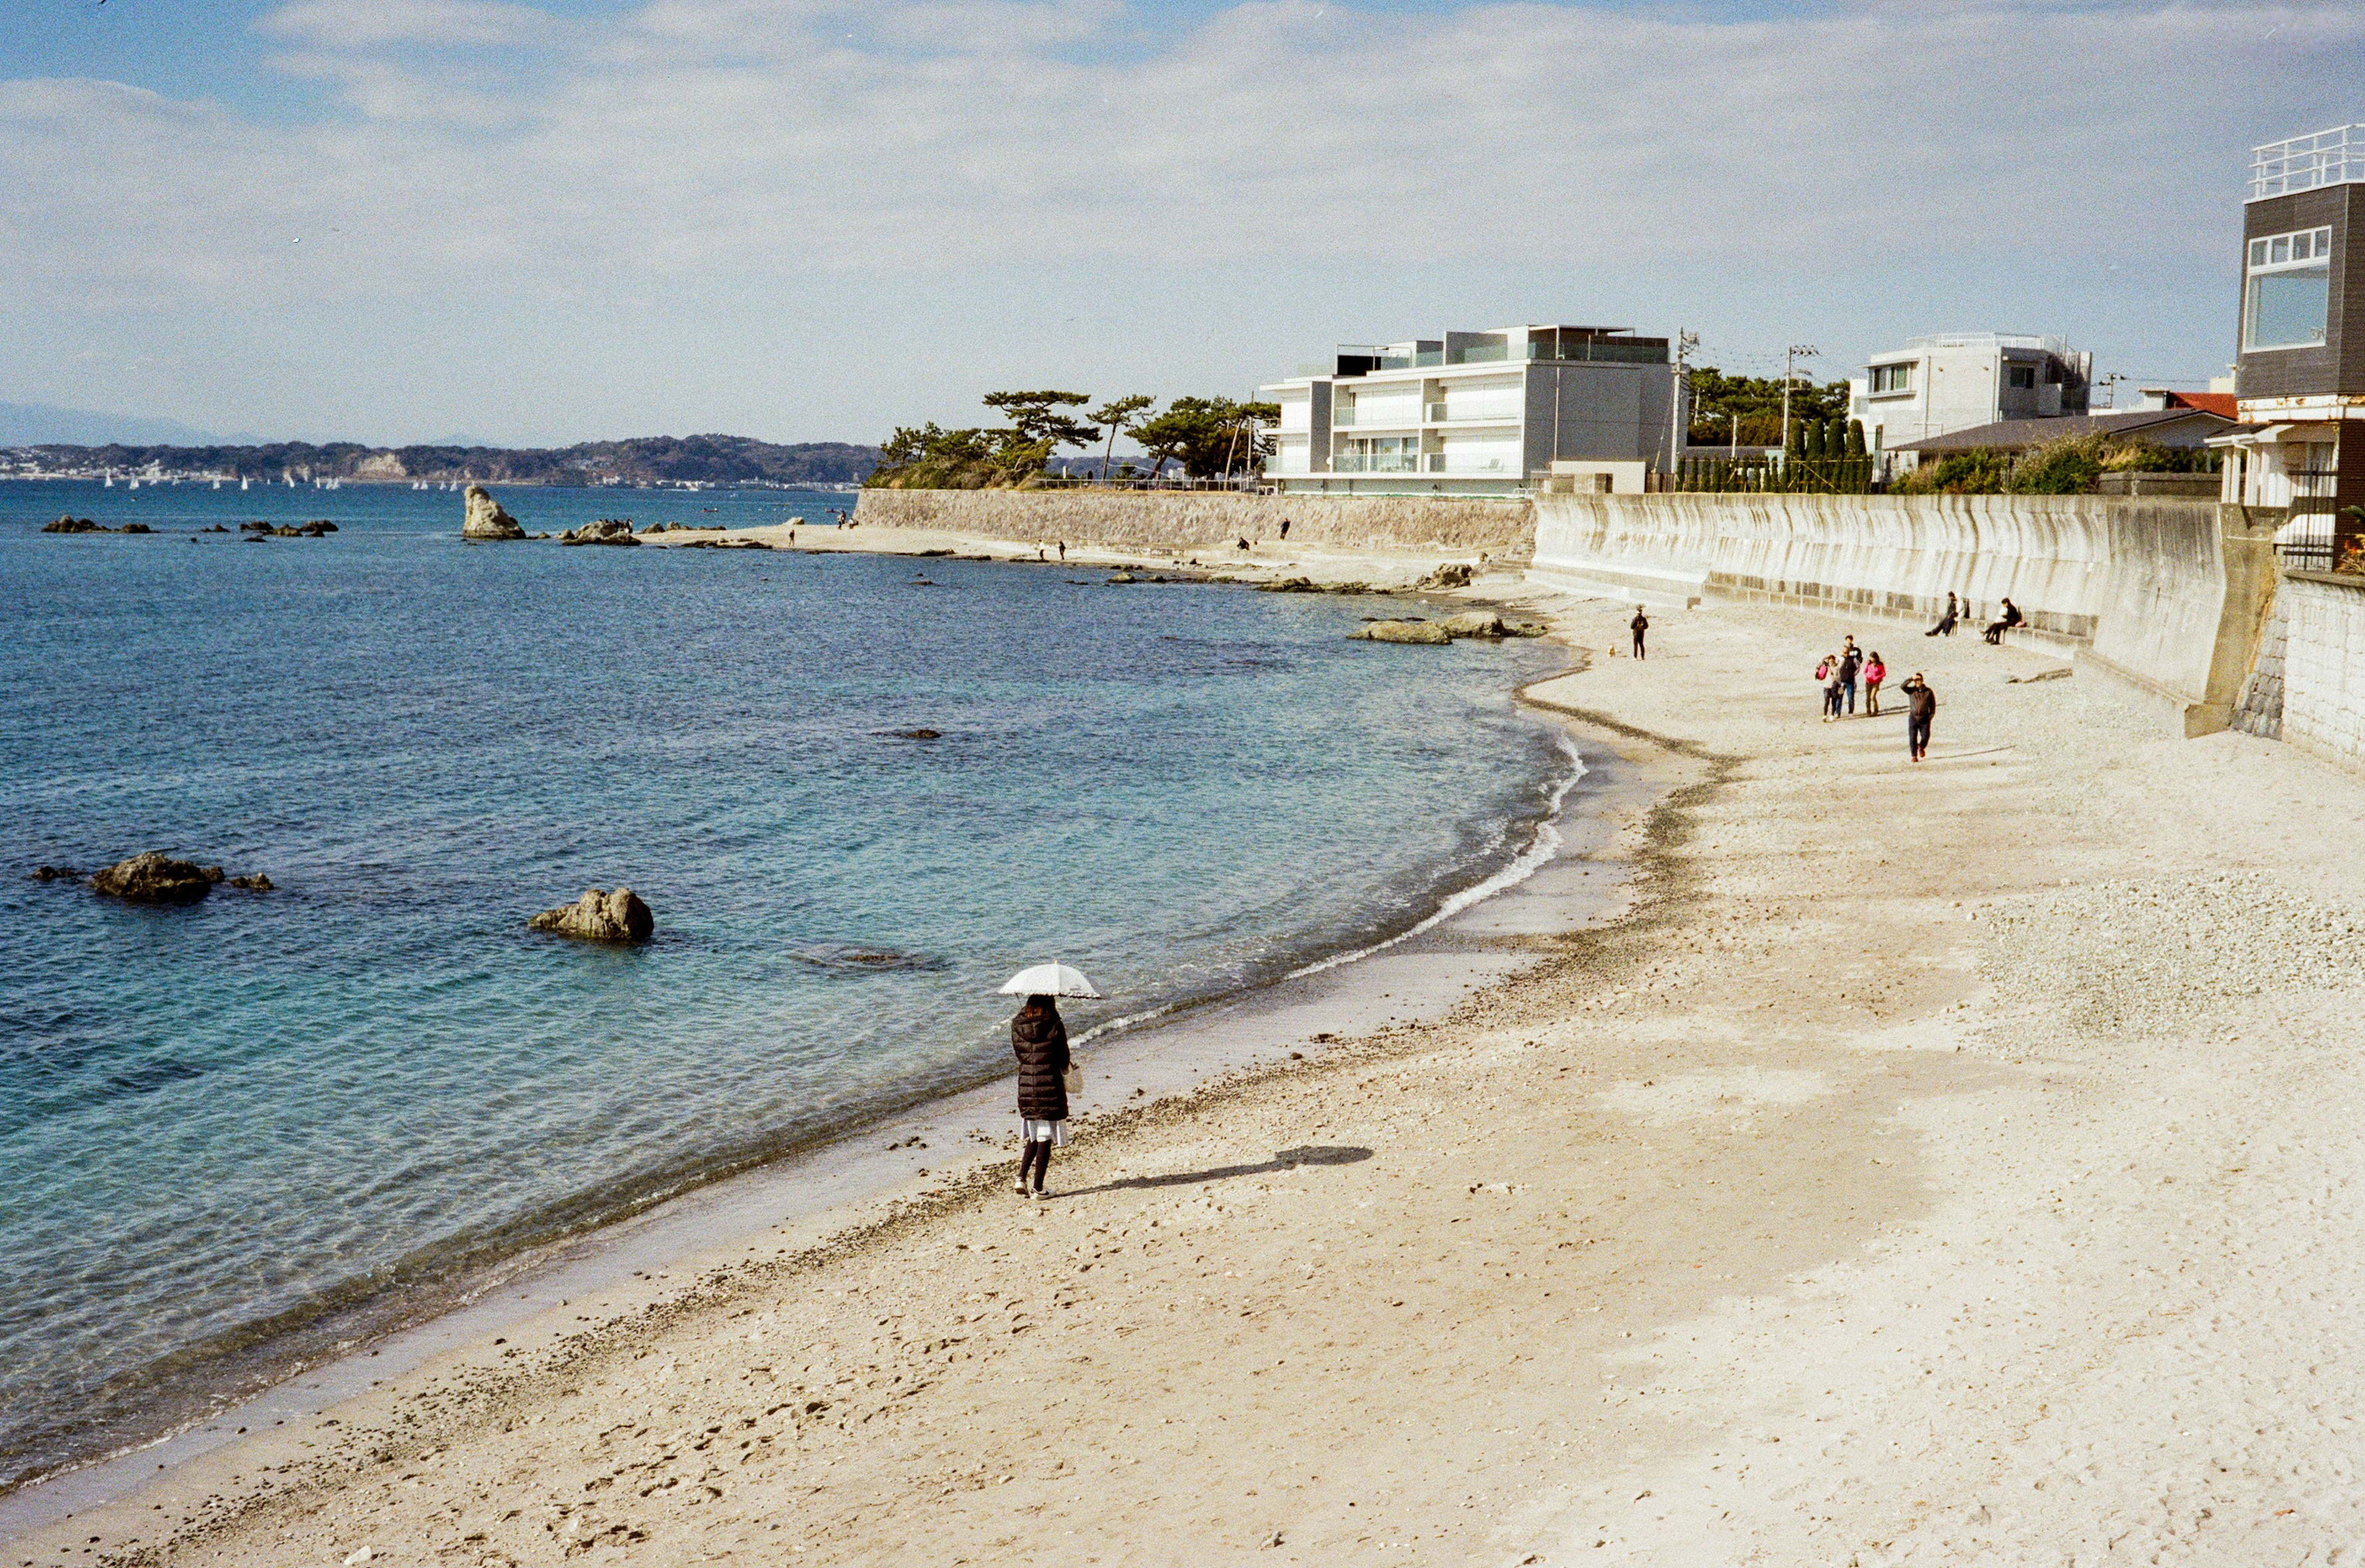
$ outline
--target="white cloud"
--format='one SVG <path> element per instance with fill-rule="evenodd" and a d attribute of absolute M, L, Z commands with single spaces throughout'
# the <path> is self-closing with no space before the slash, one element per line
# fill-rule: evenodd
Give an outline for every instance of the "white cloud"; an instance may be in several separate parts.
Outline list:
<path fill-rule="evenodd" d="M 2022 269 L 2085 268 L 2110 255 L 2210 278 L 2222 269 L 2247 144 L 2352 113 L 2365 18 L 2351 4 L 1872 0 L 1780 20 L 1738 21 L 1566 4 L 1484 4 L 1440 13 L 1363 12 L 1334 0 L 1251 0 L 1186 28 L 1113 0 L 654 0 L 597 27 L 490 0 L 296 0 L 266 20 L 282 71 L 331 84 L 334 108 L 293 123 L 100 82 L 0 82 L 0 308 L 400 309 L 404 301 L 599 298 L 690 286 L 742 299 L 751 320 L 780 300 L 820 298 L 825 276 L 928 275 L 957 290 L 981 270 L 1084 269 L 1119 279 L 1308 265 L 1556 271 L 1579 306 L 1594 271 L 1665 272 L 1744 293 L 1769 276 L 1994 255 Z"/>

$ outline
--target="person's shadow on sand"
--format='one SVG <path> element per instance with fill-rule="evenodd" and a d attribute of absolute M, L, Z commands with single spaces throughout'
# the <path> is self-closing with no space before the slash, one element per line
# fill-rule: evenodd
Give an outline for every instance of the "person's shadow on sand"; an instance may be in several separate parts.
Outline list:
<path fill-rule="evenodd" d="M 1342 1166 L 1371 1159 L 1373 1149 L 1351 1146 L 1311 1146 L 1278 1151 L 1268 1162 L 1231 1165 L 1205 1170 L 1123 1179 L 1068 1192 L 1061 1195 L 1068 1198 L 1117 1191 L 1155 1189 L 1281 1172 L 1305 1166 Z"/>

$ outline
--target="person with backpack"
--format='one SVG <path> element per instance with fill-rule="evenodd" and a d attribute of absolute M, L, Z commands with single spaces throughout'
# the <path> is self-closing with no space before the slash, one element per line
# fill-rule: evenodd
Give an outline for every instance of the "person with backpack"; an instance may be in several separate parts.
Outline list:
<path fill-rule="evenodd" d="M 1821 720 L 1825 722 L 1833 722 L 1837 714 L 1840 690 L 1839 677 L 1840 661 L 1837 655 L 1827 654 L 1815 668 L 1814 678 L 1821 693 Z"/>

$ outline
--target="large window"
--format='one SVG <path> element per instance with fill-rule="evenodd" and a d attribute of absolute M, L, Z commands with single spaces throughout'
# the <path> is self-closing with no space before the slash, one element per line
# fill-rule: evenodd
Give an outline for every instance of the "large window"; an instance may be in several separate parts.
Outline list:
<path fill-rule="evenodd" d="M 2326 341 L 2330 279 L 2330 228 L 2253 239 L 2248 246 L 2243 347 L 2247 352 L 2322 346 Z"/>
<path fill-rule="evenodd" d="M 2008 366 L 2009 386 L 2014 389 L 2033 389 L 2036 385 L 2036 367 L 2032 364 L 2014 364 Z"/>
<path fill-rule="evenodd" d="M 1891 364 L 1877 364 L 1870 367 L 1870 394 L 1875 396 L 1906 393 L 1911 391 L 1913 361 Z"/>

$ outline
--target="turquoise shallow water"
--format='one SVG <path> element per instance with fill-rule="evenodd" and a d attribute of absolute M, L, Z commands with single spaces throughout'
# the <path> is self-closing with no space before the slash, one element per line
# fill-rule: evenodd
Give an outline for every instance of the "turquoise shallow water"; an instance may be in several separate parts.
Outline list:
<path fill-rule="evenodd" d="M 1537 644 L 1404 650 L 1343 640 L 1373 602 L 1183 585 L 1116 588 L 1058 568 L 862 556 L 462 545 L 456 495 L 388 488 L 253 492 L 0 485 L 0 596 L 9 629 L 0 778 L 0 1483 L 85 1453 L 407 1308 L 484 1262 L 1002 1069 L 1004 975 L 1057 954 L 1113 992 L 1077 1025 L 1227 993 L 1406 928 L 1523 849 L 1571 763 L 1552 733 L 1513 711 L 1510 688 L 1556 662 Z M 150 846 L 273 877 L 282 891 L 217 894 L 190 910 L 134 910 L 26 875 L 40 862 L 88 868 Z M 850 497 L 510 490 L 503 501 L 537 530 L 627 511 L 642 521 L 817 521 Z M 644 893 L 660 927 L 645 949 L 611 951 L 527 933 L 532 912 L 621 881 Z M 337 521 L 330 539 L 246 544 L 192 528 L 253 518 Z M 62 511 L 159 528 L 147 537 L 39 536 Z"/>

